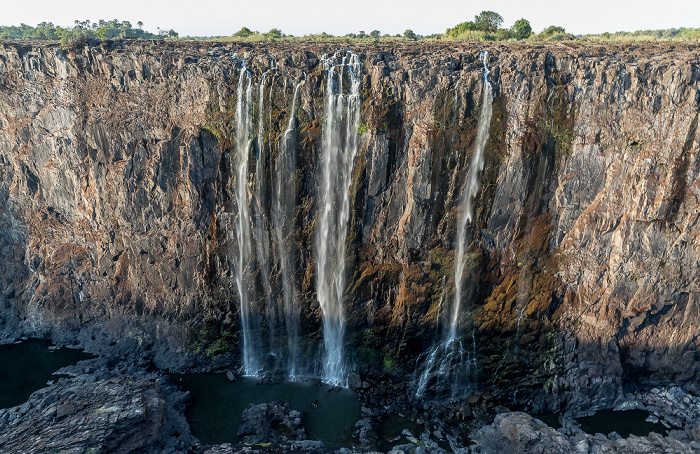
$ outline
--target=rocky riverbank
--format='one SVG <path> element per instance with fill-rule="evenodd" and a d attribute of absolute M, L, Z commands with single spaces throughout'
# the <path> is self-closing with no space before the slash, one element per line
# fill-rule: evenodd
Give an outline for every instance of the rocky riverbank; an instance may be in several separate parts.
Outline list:
<path fill-rule="evenodd" d="M 123 453 L 140 452 L 167 453 L 309 453 L 324 454 L 379 453 L 381 425 L 391 414 L 414 422 L 422 431 L 404 429 L 399 441 L 393 444 L 392 454 L 460 453 L 465 454 L 568 452 L 598 453 L 694 453 L 700 449 L 700 399 L 677 388 L 661 389 L 628 394 L 629 400 L 618 404 L 618 410 L 644 409 L 669 426 L 668 434 L 622 437 L 615 432 L 591 435 L 583 432 L 574 419 L 560 418 L 563 426 L 557 430 L 530 415 L 493 405 L 488 396 L 475 396 L 464 401 L 437 403 L 410 403 L 400 400 L 389 406 L 367 404 L 362 409 L 362 419 L 355 424 L 352 448 L 329 449 L 319 440 L 307 440 L 301 414 L 282 401 L 251 406 L 243 413 L 238 442 L 204 447 L 191 433 L 183 412 L 190 394 L 179 390 L 161 373 L 147 371 L 152 355 L 144 353 L 135 361 L 128 357 L 124 361 L 115 356 L 82 361 L 79 365 L 64 368 L 58 373 L 72 375 L 34 393 L 25 404 L 0 411 L 0 445 L 9 452 Z"/>
<path fill-rule="evenodd" d="M 135 452 L 182 453 L 197 445 L 197 441 L 190 433 L 183 411 L 189 395 L 179 391 L 161 374 L 146 371 L 146 366 L 152 356 L 143 351 L 139 358 L 131 357 L 124 361 L 115 356 L 81 361 L 78 366 L 69 366 L 57 371 L 64 377 L 33 393 L 27 402 L 12 408 L 0 409 L 0 442 L 3 452 L 24 453 L 130 453 Z"/>
<path fill-rule="evenodd" d="M 653 433 L 646 437 L 632 435 L 625 439 L 614 433 L 589 435 L 579 429 L 574 435 L 565 435 L 565 430 L 557 431 L 529 415 L 522 413 L 506 413 L 497 415 L 493 423 L 476 432 L 473 436 L 477 444 L 470 449 L 473 454 L 520 453 L 621 453 L 685 453 L 689 454 L 698 452 L 700 448 L 700 426 L 697 421 L 682 431 L 674 431 L 668 437 Z"/>

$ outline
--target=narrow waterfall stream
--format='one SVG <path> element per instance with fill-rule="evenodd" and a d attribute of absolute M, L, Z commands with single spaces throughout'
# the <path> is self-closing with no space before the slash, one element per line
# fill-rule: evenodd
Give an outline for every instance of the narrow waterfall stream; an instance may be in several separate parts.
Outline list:
<path fill-rule="evenodd" d="M 437 392 L 448 389 L 452 396 L 463 393 L 467 384 L 463 380 L 469 377 L 476 365 L 475 333 L 472 333 L 472 349 L 465 351 L 461 335 L 458 331 L 459 326 L 463 294 L 463 278 L 467 245 L 467 227 L 472 222 L 474 214 L 473 203 L 479 189 L 479 178 L 484 166 L 484 151 L 489 138 L 489 131 L 492 114 L 492 103 L 493 99 L 492 88 L 488 78 L 490 73 L 488 67 L 488 52 L 483 51 L 482 58 L 484 72 L 483 79 L 483 96 L 474 149 L 460 201 L 456 243 L 457 248 L 455 260 L 455 295 L 449 317 L 447 329 L 441 340 L 428 355 L 424 371 L 419 380 L 416 396 L 422 397 L 433 380 Z"/>
<path fill-rule="evenodd" d="M 249 156 L 251 145 L 251 136 L 253 121 L 253 79 L 245 67 L 241 69 L 237 91 L 236 120 L 236 136 L 234 166 L 236 175 L 235 194 L 238 213 L 235 222 L 235 231 L 238 245 L 236 261 L 234 268 L 236 287 L 240 303 L 241 328 L 243 337 L 243 371 L 245 375 L 256 375 L 262 366 L 261 346 L 259 340 L 259 336 L 253 333 L 260 333 L 260 323 L 252 307 L 250 271 L 254 263 L 251 233 L 251 217 L 248 198 Z"/>
<path fill-rule="evenodd" d="M 324 59 L 324 68 L 327 72 L 325 92 L 325 115 L 322 131 L 322 155 L 319 198 L 319 216 L 314 247 L 317 278 L 317 297 L 323 313 L 324 352 L 322 362 L 324 380 L 330 384 L 345 385 L 347 372 L 343 348 L 345 329 L 345 317 L 343 309 L 343 300 L 346 284 L 346 243 L 350 206 L 349 194 L 353 165 L 357 151 L 361 102 L 359 93 L 361 82 L 361 63 L 358 56 L 349 52 L 344 54 L 336 53 L 332 58 Z M 350 82 L 348 87 L 343 86 L 346 79 Z"/>
<path fill-rule="evenodd" d="M 449 331 L 448 340 L 454 340 L 457 336 L 457 328 L 463 290 L 463 275 L 465 264 L 464 257 L 467 246 L 466 242 L 467 226 L 473 221 L 474 209 L 473 202 L 479 190 L 479 178 L 484 166 L 484 151 L 489 138 L 489 131 L 492 114 L 492 104 L 493 98 L 491 85 L 488 79 L 490 73 L 488 67 L 488 52 L 484 51 L 482 57 L 484 68 L 484 81 L 482 105 L 477 130 L 475 148 L 472 158 L 467 179 L 461 198 L 460 212 L 457 229 L 457 251 L 455 271 L 455 298 Z"/>
<path fill-rule="evenodd" d="M 251 204 L 253 211 L 253 236 L 256 252 L 256 267 L 259 271 L 263 302 L 268 326 L 273 327 L 276 318 L 275 307 L 272 303 L 272 288 L 270 280 L 270 266 L 271 260 L 270 249 L 269 221 L 267 217 L 269 185 L 265 171 L 267 163 L 265 141 L 266 136 L 265 119 L 265 88 L 269 73 L 273 70 L 267 70 L 262 75 L 258 90 L 258 110 L 257 121 L 258 125 L 256 137 L 257 148 L 256 152 L 254 180 Z M 274 356 L 280 353 L 275 350 L 275 329 L 269 329 L 269 353 Z"/>
<path fill-rule="evenodd" d="M 294 245 L 296 241 L 294 223 L 296 200 L 296 190 L 288 184 L 293 180 L 293 176 L 296 169 L 296 110 L 298 93 L 302 82 L 298 82 L 295 87 L 288 125 L 282 137 L 274 174 L 273 210 L 271 215 L 274 227 L 275 244 L 278 252 L 279 270 L 282 287 L 282 309 L 286 334 L 287 360 L 287 369 L 292 379 L 300 372 L 299 359 L 299 309 L 296 297 L 296 286 L 294 278 L 294 266 L 295 258 Z"/>

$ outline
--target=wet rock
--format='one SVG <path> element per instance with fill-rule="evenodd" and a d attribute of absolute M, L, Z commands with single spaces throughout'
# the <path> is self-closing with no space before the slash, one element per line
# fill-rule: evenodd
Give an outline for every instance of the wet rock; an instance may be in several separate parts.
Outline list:
<path fill-rule="evenodd" d="M 238 432 L 238 437 L 248 444 L 267 443 L 291 440 L 305 440 L 306 436 L 300 413 L 295 410 L 290 410 L 288 402 L 277 402 L 251 405 L 241 414 L 241 423 Z"/>
<path fill-rule="evenodd" d="M 324 444 L 320 441 L 306 440 L 296 441 L 291 443 L 291 448 L 297 452 L 320 453 L 325 453 L 325 448 Z"/>
<path fill-rule="evenodd" d="M 368 450 L 373 449 L 376 447 L 378 440 L 378 436 L 375 429 L 375 424 L 371 418 L 365 418 L 358 421 L 355 425 L 356 432 L 354 437 L 359 441 L 361 448 Z"/>

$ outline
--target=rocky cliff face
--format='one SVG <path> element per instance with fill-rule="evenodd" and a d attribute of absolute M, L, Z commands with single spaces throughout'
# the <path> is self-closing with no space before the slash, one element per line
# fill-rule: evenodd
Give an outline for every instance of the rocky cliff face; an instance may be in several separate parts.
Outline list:
<path fill-rule="evenodd" d="M 294 251 L 293 273 L 304 338 L 313 347 L 321 334 L 312 245 L 316 222 L 325 75 L 319 58 L 339 50 L 336 44 L 289 45 L 140 43 L 100 42 L 67 52 L 53 46 L 0 44 L 0 299 L 4 335 L 49 335 L 63 340 L 108 341 L 124 335 L 159 347 L 161 367 L 183 368 L 192 354 L 206 354 L 228 362 L 239 348 L 238 299 L 232 272 L 237 206 L 233 191 L 237 86 L 243 60 L 257 85 L 267 71 L 262 168 L 250 161 L 257 183 L 272 181 L 276 156 L 292 109 L 295 86 L 300 82 L 295 171 L 286 188 L 296 194 L 294 228 L 287 240 Z M 626 383 L 696 383 L 700 373 L 700 250 L 700 136 L 697 131 L 700 102 L 700 67 L 696 46 L 670 44 L 621 46 L 488 44 L 494 97 L 493 117 L 474 223 L 470 226 L 466 279 L 468 303 L 461 320 L 466 338 L 475 340 L 478 385 L 509 401 L 541 409 L 568 409 L 575 413 L 612 406 Z M 360 145 L 353 172 L 347 265 L 349 286 L 344 300 L 355 366 L 410 374 L 432 343 L 454 289 L 455 226 L 482 100 L 481 48 L 466 43 L 353 47 L 363 63 Z M 266 313 L 263 280 L 276 300 L 282 272 L 275 266 L 254 270 L 257 311 Z M 268 214 L 273 208 L 268 197 L 261 210 Z"/>

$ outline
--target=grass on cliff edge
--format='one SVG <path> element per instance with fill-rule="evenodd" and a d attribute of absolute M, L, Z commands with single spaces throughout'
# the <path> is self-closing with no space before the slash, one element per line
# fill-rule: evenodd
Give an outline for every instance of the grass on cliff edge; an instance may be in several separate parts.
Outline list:
<path fill-rule="evenodd" d="M 457 31 L 449 28 L 445 34 L 417 35 L 410 30 L 406 30 L 403 35 L 381 34 L 377 29 L 366 35 L 362 30 L 359 34 L 353 33 L 338 37 L 329 33 L 311 34 L 300 37 L 284 34 L 277 28 L 264 33 L 250 30 L 245 28 L 231 36 L 190 36 L 180 37 L 174 30 L 158 35 L 132 28 L 129 22 L 120 23 L 115 20 L 92 24 L 88 21 L 80 22 L 74 27 L 62 28 L 50 23 L 43 23 L 33 27 L 23 24 L 19 26 L 0 26 L 0 40 L 20 40 L 60 41 L 65 48 L 73 47 L 90 38 L 109 39 L 120 38 L 165 39 L 175 41 L 257 42 L 288 42 L 292 43 L 327 42 L 366 44 L 422 42 L 513 42 L 517 41 L 532 42 L 575 41 L 608 43 L 621 42 L 681 42 L 700 41 L 700 28 L 675 28 L 660 30 L 643 30 L 632 32 L 623 32 L 579 35 L 575 36 L 566 32 L 564 28 L 555 26 L 548 27 L 539 33 L 533 33 L 524 39 L 520 39 L 512 28 L 500 28 L 489 31 L 468 29 Z M 103 23 L 104 27 L 96 28 Z M 118 25 L 111 26 L 112 22 Z"/>

